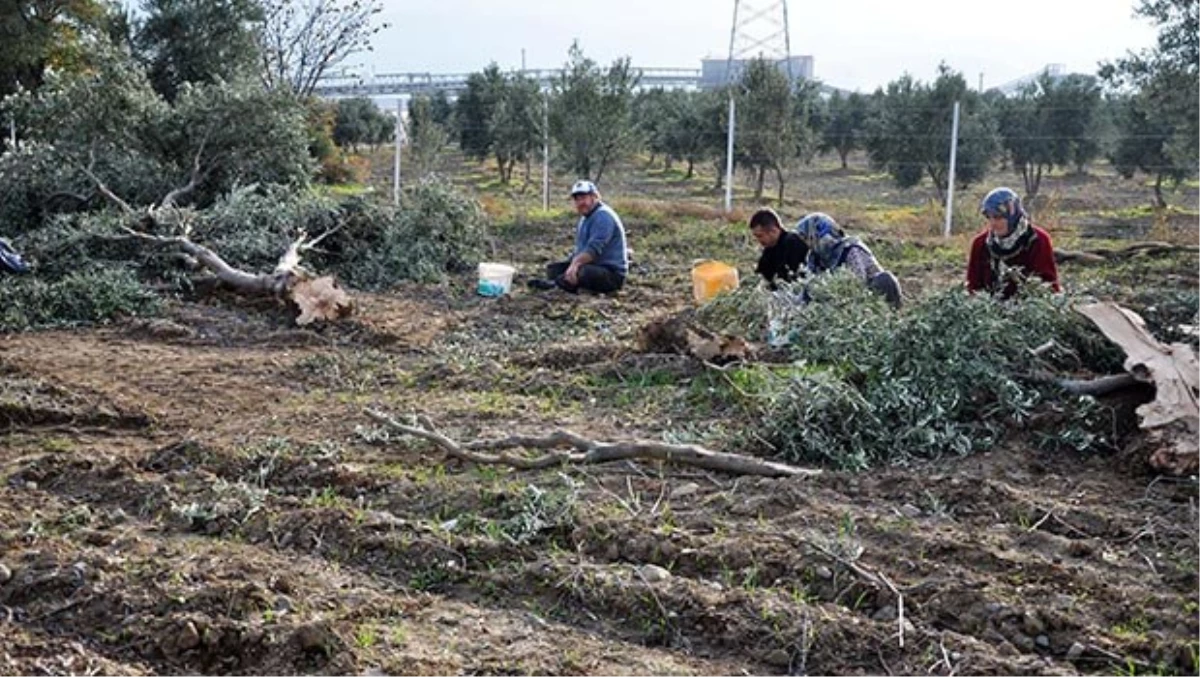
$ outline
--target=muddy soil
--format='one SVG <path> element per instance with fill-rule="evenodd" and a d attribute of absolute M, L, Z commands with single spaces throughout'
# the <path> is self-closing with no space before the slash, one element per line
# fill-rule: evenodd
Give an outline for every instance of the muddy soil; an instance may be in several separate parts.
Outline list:
<path fill-rule="evenodd" d="M 1197 505 L 1195 480 L 1155 479 L 1118 454 L 1044 454 L 1030 444 L 921 466 L 783 480 L 739 478 L 647 463 L 531 473 L 467 466 L 413 440 L 389 440 L 361 414 L 365 406 L 428 414 L 457 438 L 569 427 L 603 438 L 659 437 L 672 426 L 655 401 L 595 402 L 591 385 L 650 373 L 685 382 L 704 370 L 682 357 L 635 355 L 634 331 L 645 318 L 681 307 L 680 294 L 650 285 L 607 298 L 536 295 L 522 290 L 497 302 L 471 297 L 469 279 L 438 287 L 407 287 L 385 296 L 363 296 L 360 320 L 320 331 L 290 329 L 283 316 L 227 302 L 177 304 L 165 318 L 102 329 L 32 333 L 0 337 L 0 674 L 294 673 L 849 674 L 1057 674 L 1130 672 L 1195 673 L 1197 649 Z"/>

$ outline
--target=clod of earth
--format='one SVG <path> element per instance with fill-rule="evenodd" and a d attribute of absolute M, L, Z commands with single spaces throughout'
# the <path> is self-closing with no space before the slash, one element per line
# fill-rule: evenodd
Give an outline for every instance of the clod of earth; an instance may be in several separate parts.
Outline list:
<path fill-rule="evenodd" d="M 689 310 L 674 316 L 654 320 L 639 329 L 636 339 L 638 350 L 643 353 L 675 353 L 690 356 L 702 361 L 717 364 L 748 360 L 754 353 L 752 345 L 743 337 L 714 333 L 697 324 L 693 312 Z"/>

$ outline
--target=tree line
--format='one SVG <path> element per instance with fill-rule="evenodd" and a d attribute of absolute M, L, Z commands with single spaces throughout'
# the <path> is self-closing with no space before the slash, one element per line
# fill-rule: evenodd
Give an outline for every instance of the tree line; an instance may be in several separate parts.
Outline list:
<path fill-rule="evenodd" d="M 192 160 L 172 157 L 203 147 L 201 161 L 250 162 L 254 156 L 271 164 L 264 174 L 296 175 L 308 172 L 282 150 L 255 156 L 254 148 L 271 147 L 271 141 L 253 133 L 275 128 L 288 137 L 293 119 L 301 120 L 300 136 L 323 179 L 344 179 L 345 159 L 334 140 L 336 107 L 313 96 L 320 78 L 351 55 L 369 48 L 372 38 L 385 27 L 379 20 L 380 0 L 141 0 L 136 12 L 118 0 L 8 0 L 0 4 L 0 117 L 15 124 L 17 139 L 49 145 L 87 128 L 97 133 L 104 125 L 87 117 L 112 116 L 107 126 L 130 137 L 105 148 L 92 137 L 89 150 L 102 174 L 117 162 L 114 157 L 135 147 L 154 156 L 133 166 L 153 167 L 167 157 L 186 173 Z M 49 98 L 69 96 L 83 108 L 78 129 L 54 128 L 32 114 Z M 210 119 L 197 118 L 187 130 L 151 118 L 193 108 Z M 218 146 L 233 148 L 245 144 L 243 158 L 216 155 Z M 371 133 L 390 139 L 392 125 L 376 122 Z M 11 150 L 8 132 L 0 140 L 0 152 Z M 277 148 L 290 149 L 290 139 L 275 139 Z M 220 172 L 213 169 L 203 173 L 210 184 Z M 138 115 L 139 109 L 155 115 Z"/>
<path fill-rule="evenodd" d="M 667 165 L 682 164 L 689 179 L 699 167 L 708 167 L 718 189 L 723 182 L 730 97 L 737 103 L 734 167 L 752 180 L 759 200 L 771 179 L 782 197 L 789 168 L 835 152 L 844 165 L 852 152 L 864 151 L 873 166 L 906 188 L 928 181 L 939 194 L 947 189 L 952 107 L 961 104 L 956 183 L 963 188 L 998 170 L 1021 177 L 1027 196 L 1036 196 L 1045 173 L 1059 168 L 1081 173 L 1102 157 L 1128 178 L 1140 173 L 1152 177 L 1157 202 L 1164 204 L 1162 189 L 1197 174 L 1197 10 L 1200 0 L 1142 0 L 1136 11 L 1159 26 L 1155 47 L 1102 65 L 1097 74 L 1054 77 L 1047 73 L 1010 95 L 972 90 L 962 75 L 944 64 L 931 82 L 905 75 L 870 93 L 826 92 L 817 81 L 791 82 L 769 62 L 751 61 L 728 90 L 668 91 L 643 88 L 627 57 L 601 66 L 573 44 L 561 75 L 547 91 L 519 72 L 504 72 L 494 64 L 470 76 L 464 92 L 453 103 L 444 94 L 412 100 L 405 132 L 418 170 L 427 170 L 450 142 L 471 159 L 493 159 L 501 182 L 508 183 L 520 167 L 526 178 L 548 144 L 553 162 L 568 172 L 598 180 L 639 152 Z M 37 92 L 48 79 L 117 72 L 113 59 L 145 81 L 146 87 L 164 106 L 193 105 L 198 91 L 213 99 L 286 95 L 305 116 L 308 149 L 327 180 L 344 180 L 342 149 L 392 141 L 395 120 L 366 99 L 320 102 L 311 96 L 320 77 L 350 54 L 365 49 L 378 30 L 379 0 L 143 0 L 137 15 L 108 0 L 13 0 L 0 4 L 0 96 L 10 117 L 21 112 L 20 100 Z M 274 100 L 261 106 L 261 116 L 281 110 Z M 33 119 L 25 127 L 36 135 L 45 125 Z"/>
<path fill-rule="evenodd" d="M 851 153 L 864 150 L 872 166 L 906 189 L 927 180 L 941 197 L 949 184 L 948 160 L 954 102 L 960 106 L 955 182 L 962 189 L 997 171 L 1020 177 L 1027 197 L 1037 196 L 1043 178 L 1053 169 L 1081 173 L 1104 158 L 1125 178 L 1140 173 L 1153 178 L 1156 202 L 1165 206 L 1162 188 L 1197 175 L 1197 0 L 1144 0 L 1137 11 L 1160 26 L 1155 48 L 1102 65 L 1096 75 L 1073 74 L 1061 77 L 1045 72 L 1013 93 L 972 90 L 962 74 L 943 64 L 932 81 L 924 82 L 906 74 L 871 93 L 823 92 L 819 82 L 790 82 L 781 70 L 766 61 L 750 61 L 730 90 L 694 91 L 643 89 L 627 57 L 605 67 L 586 57 L 577 44 L 572 47 L 560 78 L 546 91 L 520 72 L 503 72 L 495 63 L 469 77 L 465 90 L 453 104 L 443 94 L 413 99 L 409 125 L 442 128 L 441 135 L 409 133 L 414 154 L 433 155 L 450 139 L 471 159 L 494 159 L 501 182 L 511 182 L 514 167 L 540 162 L 544 141 L 550 146 L 552 162 L 566 171 L 599 181 L 616 164 L 640 152 L 669 166 L 680 162 L 691 179 L 697 166 L 710 166 L 719 189 L 724 179 L 729 98 L 736 100 L 734 166 L 753 181 L 756 199 L 762 198 L 768 177 L 774 180 L 781 201 L 789 168 L 835 152 L 844 168 Z M 340 103 L 339 113 L 367 118 L 371 105 L 360 100 Z M 366 134 L 347 142 L 366 142 Z"/>

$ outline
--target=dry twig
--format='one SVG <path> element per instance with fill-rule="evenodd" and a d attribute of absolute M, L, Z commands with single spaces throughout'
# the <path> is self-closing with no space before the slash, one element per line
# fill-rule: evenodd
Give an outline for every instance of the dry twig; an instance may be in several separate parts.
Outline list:
<path fill-rule="evenodd" d="M 692 466 L 738 474 L 774 477 L 806 477 L 821 474 L 819 470 L 798 467 L 737 454 L 714 451 L 695 445 L 681 445 L 650 441 L 602 442 L 590 439 L 569 431 L 557 430 L 548 435 L 539 437 L 512 435 L 504 438 L 460 443 L 439 432 L 430 419 L 422 415 L 417 417 L 417 425 L 404 424 L 381 412 L 368 409 L 364 413 L 377 422 L 400 432 L 430 441 L 457 459 L 483 465 L 504 465 L 523 470 L 533 470 L 571 464 L 586 465 L 633 459 L 653 460 Z M 546 450 L 545 454 L 531 458 L 506 452 L 511 449 L 529 449 Z"/>
<path fill-rule="evenodd" d="M 886 588 L 895 596 L 897 603 L 897 620 L 898 630 L 897 634 L 899 648 L 904 649 L 904 630 L 905 616 L 903 595 L 887 576 L 881 572 L 874 571 L 855 562 L 839 555 L 820 545 L 809 541 L 810 545 L 823 554 L 841 564 L 865 581 L 878 588 Z"/>

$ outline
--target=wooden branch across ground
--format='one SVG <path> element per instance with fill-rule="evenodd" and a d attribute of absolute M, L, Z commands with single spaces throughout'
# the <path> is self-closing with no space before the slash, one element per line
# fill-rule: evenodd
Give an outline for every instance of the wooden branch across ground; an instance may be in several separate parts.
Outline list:
<path fill-rule="evenodd" d="M 1099 377 L 1091 380 L 1059 379 L 1056 382 L 1059 386 L 1071 393 L 1079 395 L 1101 396 L 1143 383 L 1131 374 L 1126 373 Z"/>
<path fill-rule="evenodd" d="M 1200 253 L 1200 248 L 1195 245 L 1178 245 L 1165 242 L 1152 241 L 1138 243 L 1119 249 L 1105 249 L 1101 248 L 1085 250 L 1056 249 L 1054 253 L 1057 263 L 1071 262 L 1086 263 L 1101 263 L 1140 256 L 1150 256 L 1181 252 Z"/>
<path fill-rule="evenodd" d="M 773 477 L 806 477 L 820 474 L 820 470 L 804 468 L 733 453 L 713 451 L 697 445 L 681 445 L 650 441 L 604 442 L 593 440 L 569 431 L 557 430 L 545 436 L 530 436 L 516 435 L 498 439 L 458 442 L 441 433 L 426 416 L 417 416 L 417 425 L 404 424 L 382 412 L 367 409 L 363 412 L 373 420 L 390 428 L 434 443 L 453 457 L 466 462 L 484 465 L 504 465 L 523 470 L 540 469 L 565 465 L 589 465 L 632 459 L 653 460 L 737 474 Z M 535 449 L 549 452 L 540 456 L 530 457 L 505 453 L 513 449 Z"/>

